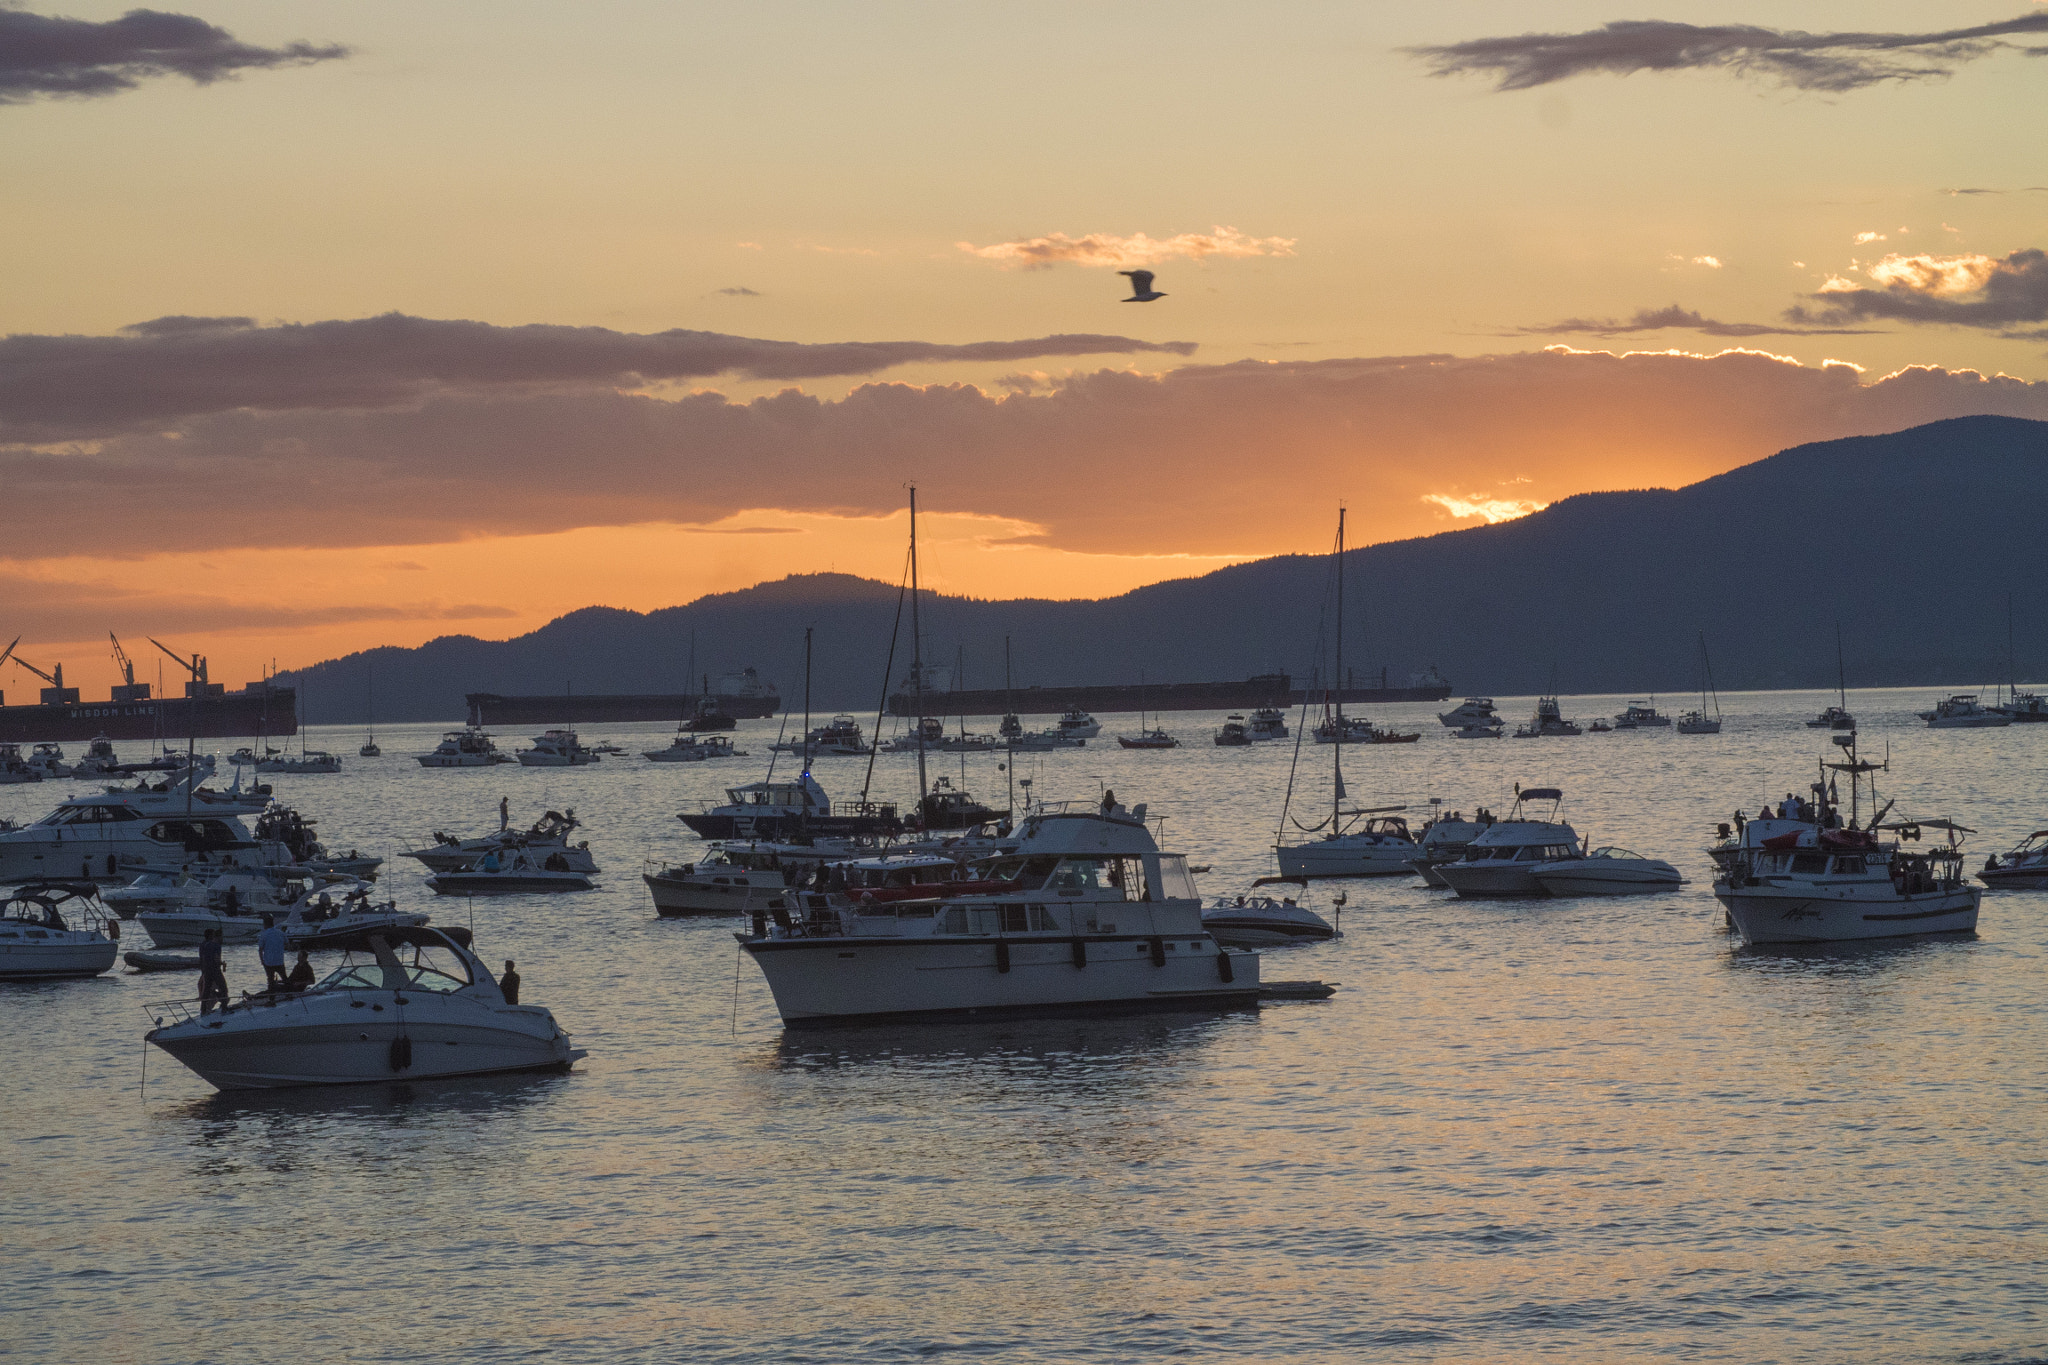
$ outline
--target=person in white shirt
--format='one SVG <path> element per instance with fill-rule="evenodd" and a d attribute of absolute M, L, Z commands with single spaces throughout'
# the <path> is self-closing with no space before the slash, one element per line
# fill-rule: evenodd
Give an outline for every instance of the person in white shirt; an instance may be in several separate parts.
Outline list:
<path fill-rule="evenodd" d="M 284 932 L 276 925 L 274 916 L 265 914 L 264 926 L 257 938 L 259 958 L 266 974 L 266 989 L 274 991 L 284 985 L 287 974 L 285 959 L 286 946 Z"/>

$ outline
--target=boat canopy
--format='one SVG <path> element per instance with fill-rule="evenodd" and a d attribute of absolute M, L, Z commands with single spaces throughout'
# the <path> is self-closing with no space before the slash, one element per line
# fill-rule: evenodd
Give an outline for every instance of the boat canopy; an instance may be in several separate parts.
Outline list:
<path fill-rule="evenodd" d="M 1543 787 L 1541 788 L 1524 788 L 1518 794 L 1520 799 L 1527 801 L 1532 800 L 1538 801 L 1545 800 L 1561 800 L 1562 796 L 1561 789 Z"/>

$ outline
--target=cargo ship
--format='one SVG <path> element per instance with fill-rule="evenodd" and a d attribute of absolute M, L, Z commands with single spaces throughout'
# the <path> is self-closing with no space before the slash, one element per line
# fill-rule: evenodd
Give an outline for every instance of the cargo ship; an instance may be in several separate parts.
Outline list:
<path fill-rule="evenodd" d="M 485 692 L 465 694 L 471 725 L 507 727 L 638 721 L 674 721 L 704 714 L 707 702 L 718 714 L 735 719 L 752 719 L 776 715 L 781 701 L 775 684 L 761 680 L 756 669 L 750 667 L 722 677 L 716 690 L 708 684 L 700 694 L 630 694 L 616 695 L 568 693 L 540 696 L 510 696 Z"/>
<path fill-rule="evenodd" d="M 297 734 L 296 689 L 253 683 L 239 692 L 229 693 L 221 684 L 207 684 L 205 693 L 178 698 L 149 698 L 146 683 L 133 686 L 145 696 L 81 702 L 78 688 L 44 689 L 63 693 L 63 699 L 28 705 L 8 705 L 0 692 L 0 742 L 23 744 L 38 742 L 83 742 L 102 735 L 117 741 L 156 740 L 175 745 L 189 738 L 279 737 Z M 132 689 L 117 686 L 116 693 Z"/>
<path fill-rule="evenodd" d="M 1287 708 L 1309 701 L 1336 700 L 1338 689 L 1297 687 L 1288 673 L 1261 674 L 1236 682 L 1024 687 L 923 693 L 924 715 L 1001 715 L 1014 709 L 1018 714 L 1055 714 L 1074 708 L 1096 713 L 1151 711 L 1233 711 L 1266 707 Z M 1344 704 L 1443 701 L 1452 693 L 1451 683 L 1432 670 L 1412 687 L 1389 687 L 1383 670 L 1379 686 L 1357 686 L 1354 678 L 1341 692 Z M 917 714 L 917 697 L 901 690 L 889 698 L 890 714 L 905 718 Z"/>

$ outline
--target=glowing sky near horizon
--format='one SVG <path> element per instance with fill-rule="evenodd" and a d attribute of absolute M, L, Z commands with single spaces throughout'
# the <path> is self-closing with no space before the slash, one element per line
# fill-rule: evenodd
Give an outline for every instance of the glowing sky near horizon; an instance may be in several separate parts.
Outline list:
<path fill-rule="evenodd" d="M 1802 91 L 1760 66 L 1577 72 L 1500 90 L 1566 43 L 1444 76 L 1412 48 L 1594 31 L 1618 19 L 1918 34 L 2044 13 L 2023 3 L 1665 3 L 1648 13 L 1571 0 L 1528 10 L 1490 4 L 832 5 L 179 3 L 247 45 L 345 44 L 348 56 L 252 68 L 208 84 L 151 76 L 113 95 L 0 102 L 0 331 L 18 338 L 108 338 L 157 317 L 250 318 L 245 357 L 300 337 L 273 327 L 382 316 L 587 329 L 536 363 L 521 332 L 428 336 L 433 375 L 335 373 L 372 355 L 322 351 L 311 388 L 153 336 L 94 356 L 91 376 L 47 346 L 0 354 L 0 472 L 16 531 L 0 549 L 0 637 L 93 690 L 112 680 L 103 633 L 176 635 L 227 678 L 457 631 L 503 638 L 584 604 L 653 609 L 789 573 L 834 569 L 893 580 L 901 563 L 903 484 L 917 481 L 931 510 L 929 579 L 977 597 L 1100 596 L 1266 554 L 1320 551 L 1342 500 L 1358 543 L 1482 524 L 1589 490 L 1689 483 L 1796 443 L 1982 410 L 2048 417 L 2048 262 L 2037 118 L 2048 62 L 1986 43 L 1936 77 Z M 638 381 L 605 374 L 590 353 L 675 329 L 812 346 L 911 341 L 958 349 L 858 372 L 827 358 Z M 1197 346 L 1194 352 L 994 345 L 1078 334 Z M 1145 265 L 1168 297 L 1127 306 L 1116 270 Z M 26 8 L 105 22 L 126 4 Z M 39 684 L 10 667 L 0 681 L 13 700 Z"/>

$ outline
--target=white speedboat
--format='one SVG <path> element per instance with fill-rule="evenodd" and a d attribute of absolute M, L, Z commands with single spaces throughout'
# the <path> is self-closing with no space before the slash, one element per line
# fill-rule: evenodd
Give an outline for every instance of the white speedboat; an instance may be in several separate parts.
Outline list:
<path fill-rule="evenodd" d="M 184 903 L 189 889 L 199 880 L 211 879 L 211 869 L 203 879 L 188 868 L 157 868 L 142 870 L 127 884 L 102 891 L 101 902 L 120 920 L 132 920 L 143 910 L 159 911 L 172 909 Z"/>
<path fill-rule="evenodd" d="M 720 734 L 702 734 L 681 729 L 666 748 L 644 752 L 644 757 L 654 762 L 700 762 L 718 759 L 748 756 L 746 751 L 736 750 L 730 738 Z"/>
<path fill-rule="evenodd" d="M 1229 897 L 1219 897 L 1209 903 L 1202 912 L 1202 925 L 1218 943 L 1230 947 L 1256 948 L 1328 941 L 1341 935 L 1338 928 L 1298 900 L 1299 891 L 1295 895 L 1264 893 L 1260 888 L 1272 885 L 1291 884 L 1305 889 L 1307 880 L 1282 876 L 1257 878 L 1250 893 Z M 1336 902 L 1341 905 L 1344 898 L 1340 892 Z"/>
<path fill-rule="evenodd" d="M 2010 725 L 2013 717 L 2000 711 L 1984 708 L 1976 694 L 1955 694 L 1938 702 L 1932 710 L 1915 713 L 1931 728 L 1992 728 Z"/>
<path fill-rule="evenodd" d="M 1569 824 L 1555 819 L 1563 796 L 1558 788 L 1519 789 L 1515 803 L 1506 819 L 1497 821 L 1471 840 L 1462 859 L 1435 866 L 1435 870 L 1449 888 L 1464 898 L 1531 897 L 1549 894 L 1533 874 L 1540 864 L 1581 858 L 1579 837 Z M 1530 806 L 1548 802 L 1547 818 L 1532 818 Z"/>
<path fill-rule="evenodd" d="M 550 810 L 525 830 L 510 829 L 509 821 L 487 835 L 462 839 L 436 830 L 431 846 L 409 850 L 402 855 L 416 860 L 433 872 L 454 871 L 473 866 L 491 851 L 506 855 L 522 850 L 542 859 L 552 854 L 564 854 L 571 870 L 596 871 L 586 840 L 572 845 L 570 836 L 581 826 L 573 807 L 561 812 Z"/>
<path fill-rule="evenodd" d="M 496 749 L 493 736 L 480 727 L 471 726 L 444 732 L 442 739 L 433 752 L 417 755 L 417 760 L 424 768 L 469 768 L 513 763 L 514 759 Z"/>
<path fill-rule="evenodd" d="M 601 761 L 601 756 L 581 743 L 575 731 L 568 729 L 551 729 L 534 738 L 530 748 L 517 751 L 516 759 L 524 767 L 569 767 L 590 765 Z"/>
<path fill-rule="evenodd" d="M 13 743 L 0 743 L 0 785 L 33 783 L 43 780 L 42 774 L 30 766 L 20 753 L 20 745 Z"/>
<path fill-rule="evenodd" d="M 340 968 L 305 992 L 257 996 L 204 1015 L 183 1001 L 157 1006 L 157 1025 L 145 1037 L 222 1091 L 453 1077 L 536 1070 L 565 1071 L 583 1057 L 546 1008 L 511 1003 L 489 970 L 456 935 L 428 927 L 387 930 L 372 937 L 369 952 L 351 955 Z"/>
<path fill-rule="evenodd" d="M 427 925 L 429 918 L 425 913 L 400 911 L 392 899 L 378 904 L 371 899 L 369 886 L 357 885 L 336 899 L 329 891 L 319 891 L 307 900 L 282 925 L 288 950 L 312 950 L 368 947 L 368 935 L 395 928 L 412 928 Z"/>
<path fill-rule="evenodd" d="M 65 762 L 62 747 L 53 743 L 36 743 L 24 761 L 42 780 L 53 780 L 74 776 L 74 769 Z"/>
<path fill-rule="evenodd" d="M 281 926 L 315 894 L 311 880 L 303 877 L 274 877 L 255 870 L 240 870 L 194 881 L 184 889 L 182 900 L 172 906 L 138 909 L 136 917 L 158 948 L 190 947 L 202 943 L 208 930 L 218 930 L 224 943 L 255 942 L 269 916 Z"/>
<path fill-rule="evenodd" d="M 1201 902 L 1183 856 L 1160 852 L 1144 822 L 1144 807 L 1103 809 L 1091 801 L 1071 810 L 1037 807 L 1022 825 L 1017 853 L 983 863 L 960 889 L 940 885 L 927 894 L 861 905 L 844 893 L 804 893 L 801 911 L 782 916 L 760 913 L 739 942 L 763 972 L 784 1023 L 793 1027 L 1007 1014 L 1214 1008 L 1256 1004 L 1259 990 L 1259 957 L 1221 947 L 1201 925 Z"/>
<path fill-rule="evenodd" d="M 1494 699 L 1473 697 L 1465 699 L 1459 706 L 1447 712 L 1438 714 L 1438 719 L 1443 726 L 1456 729 L 1473 727 L 1496 728 L 1505 724 L 1497 714 Z"/>
<path fill-rule="evenodd" d="M 1644 894 L 1675 889 L 1684 882 L 1674 865 L 1611 846 L 1594 849 L 1583 857 L 1542 863 L 1530 873 L 1547 894 L 1560 897 Z"/>
<path fill-rule="evenodd" d="M 1246 723 L 1247 735 L 1255 742 L 1288 738 L 1290 733 L 1284 713 L 1277 708 L 1264 707 L 1254 709 Z"/>
<path fill-rule="evenodd" d="M 1405 875 L 1411 872 L 1411 862 L 1423 854 L 1400 812 L 1406 808 L 1398 806 L 1335 813 L 1329 818 L 1335 827 L 1321 839 L 1298 845 L 1275 845 L 1276 856 L 1281 875 L 1293 878 L 1361 877 Z"/>
<path fill-rule="evenodd" d="M 1652 728 L 1665 728 L 1671 725 L 1670 718 L 1657 711 L 1652 698 L 1652 702 L 1631 701 L 1623 712 L 1615 715 L 1613 728 L 1618 730 Z"/>
<path fill-rule="evenodd" d="M 815 844 L 737 843 L 720 847 L 708 856 L 692 862 L 645 870 L 642 875 L 658 914 L 665 918 L 717 914 L 750 914 L 756 909 L 788 911 L 797 908 L 796 889 L 812 887 L 818 870 L 843 864 L 868 852 L 839 841 L 821 841 Z M 845 884 L 842 871 L 836 881 L 841 890 Z M 832 889 L 830 883 L 814 887 L 820 891 Z"/>
<path fill-rule="evenodd" d="M 1493 814 L 1484 807 L 1478 807 L 1469 820 L 1461 811 L 1441 812 L 1442 799 L 1431 798 L 1432 816 L 1423 826 L 1418 839 L 1420 853 L 1408 866 L 1429 886 L 1438 889 L 1449 889 L 1436 870 L 1440 865 L 1462 859 L 1471 842 L 1495 822 Z"/>
<path fill-rule="evenodd" d="M 1989 889 L 2048 890 L 2048 831 L 2036 831 L 2002 857 L 1997 854 L 1991 854 L 1977 876 Z"/>
<path fill-rule="evenodd" d="M 1555 696 L 1540 697 L 1530 722 L 1516 729 L 1514 737 L 1519 738 L 1579 736 L 1584 732 L 1579 725 L 1562 717 L 1560 704 Z M 1605 730 L 1611 728 L 1595 722 L 1595 730 Z"/>
<path fill-rule="evenodd" d="M 11 981 L 98 976 L 111 968 L 116 960 L 118 932 L 94 903 L 94 884 L 49 882 L 17 887 L 0 904 L 0 981 Z"/>
<path fill-rule="evenodd" d="M 596 889 L 589 873 L 573 869 L 562 852 L 539 855 L 522 849 L 506 854 L 488 853 L 470 867 L 434 873 L 425 882 L 436 894 L 465 896 L 586 891 Z"/>
<path fill-rule="evenodd" d="M 1486 726 L 1474 724 L 1460 727 L 1452 732 L 1452 737 L 1458 739 L 1497 739 L 1503 737 L 1504 731 L 1501 725 Z"/>

